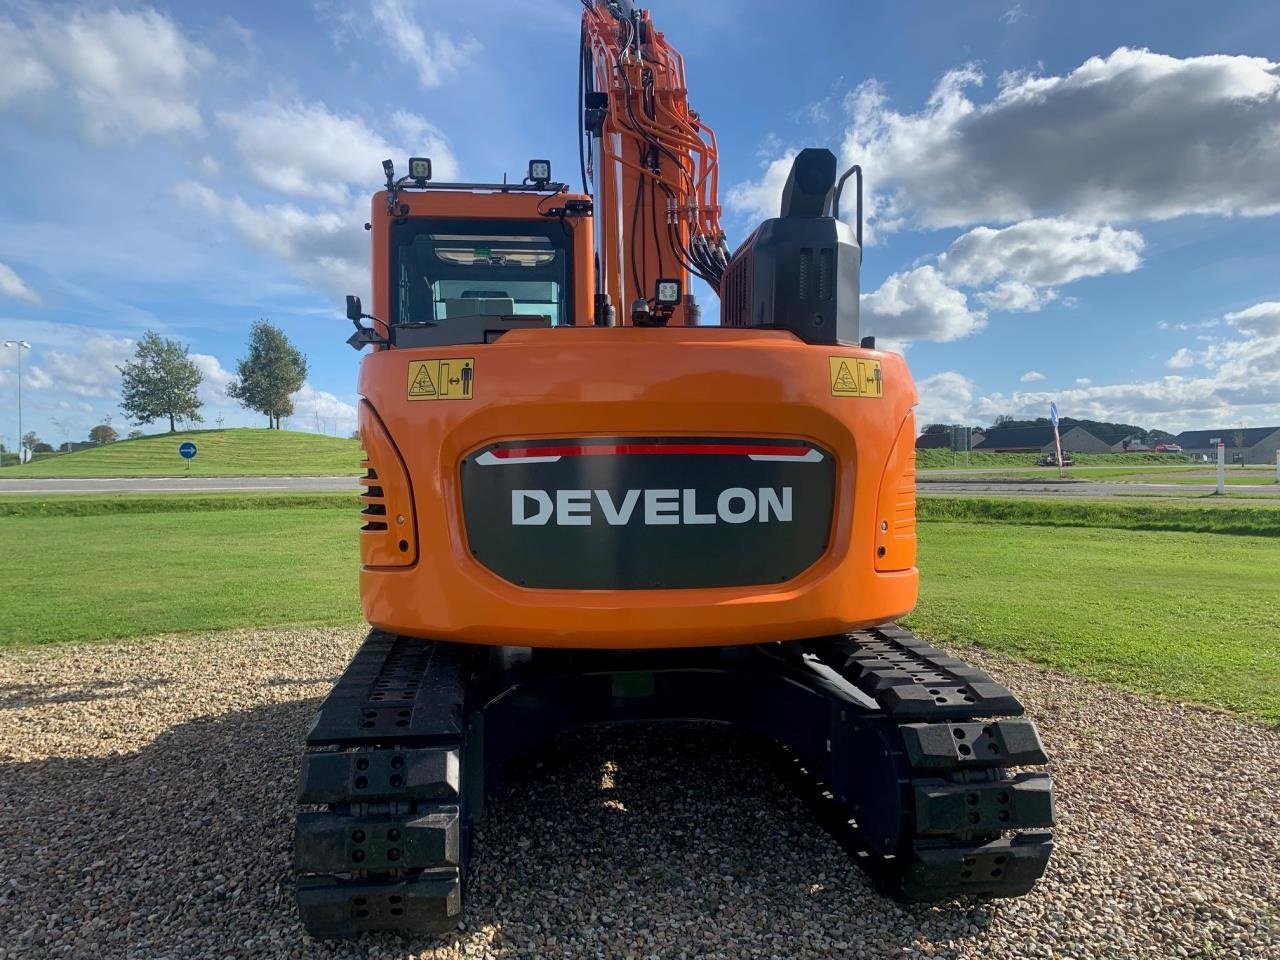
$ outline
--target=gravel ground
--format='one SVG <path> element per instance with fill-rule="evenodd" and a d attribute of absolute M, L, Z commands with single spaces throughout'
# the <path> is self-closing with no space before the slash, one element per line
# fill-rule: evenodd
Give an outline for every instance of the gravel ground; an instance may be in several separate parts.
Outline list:
<path fill-rule="evenodd" d="M 466 929 L 440 939 L 383 936 L 320 944 L 302 934 L 291 899 L 290 834 L 299 744 L 313 711 L 361 638 L 356 630 L 246 632 L 0 656 L 0 960 L 17 957 L 564 957 L 1223 957 L 1280 957 L 1280 733 L 1204 710 L 1153 701 L 1006 661 L 980 658 L 1028 703 L 1050 751 L 1059 800 L 1058 848 L 1045 881 L 1023 900 L 904 908 L 880 898 L 781 783 L 765 753 L 751 741 L 715 728 L 689 726 L 591 731 L 565 736 L 519 764 L 478 832 Z"/>

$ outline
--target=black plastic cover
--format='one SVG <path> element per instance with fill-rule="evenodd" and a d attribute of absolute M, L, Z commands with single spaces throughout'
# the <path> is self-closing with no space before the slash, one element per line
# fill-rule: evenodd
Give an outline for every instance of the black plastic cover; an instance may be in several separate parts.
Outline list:
<path fill-rule="evenodd" d="M 807 343 L 856 346 L 859 342 L 860 249 L 849 225 L 829 217 L 796 216 L 766 220 L 731 257 L 720 290 L 723 326 L 786 329 Z"/>
<path fill-rule="evenodd" d="M 638 589 L 740 586 L 782 582 L 796 577 L 821 557 L 828 545 L 835 491 L 835 457 L 805 441 L 731 438 L 592 438 L 500 443 L 476 451 L 461 462 L 462 496 L 468 543 L 476 560 L 509 582 L 528 587 L 570 589 Z"/>

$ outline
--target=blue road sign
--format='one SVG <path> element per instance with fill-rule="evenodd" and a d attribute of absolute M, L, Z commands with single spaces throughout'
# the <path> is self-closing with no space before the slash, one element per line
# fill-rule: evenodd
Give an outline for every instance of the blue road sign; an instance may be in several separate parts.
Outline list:
<path fill-rule="evenodd" d="M 180 456 L 187 460 L 193 459 L 197 454 L 197 447 L 195 443 L 190 441 L 185 441 L 180 445 L 179 450 Z"/>

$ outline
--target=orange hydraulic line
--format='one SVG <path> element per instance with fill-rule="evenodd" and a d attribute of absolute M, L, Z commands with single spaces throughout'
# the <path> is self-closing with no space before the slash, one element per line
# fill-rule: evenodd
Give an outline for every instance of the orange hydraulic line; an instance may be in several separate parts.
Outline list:
<path fill-rule="evenodd" d="M 593 89 L 608 94 L 608 107 L 597 143 L 599 161 L 593 170 L 597 178 L 599 243 L 604 287 L 624 315 L 629 300 L 651 296 L 651 283 L 660 276 L 678 276 L 688 284 L 690 270 L 698 270 L 695 248 L 707 246 L 713 251 L 725 248 L 718 198 L 718 145 L 714 135 L 689 106 L 683 57 L 671 47 L 643 9 L 635 21 L 618 21 L 600 0 L 596 0 L 583 11 L 584 40 L 591 58 Z M 658 150 L 657 171 L 649 167 L 648 150 Z M 671 322 L 688 322 L 680 308 Z M 668 272 L 672 263 L 680 265 L 678 273 Z"/>

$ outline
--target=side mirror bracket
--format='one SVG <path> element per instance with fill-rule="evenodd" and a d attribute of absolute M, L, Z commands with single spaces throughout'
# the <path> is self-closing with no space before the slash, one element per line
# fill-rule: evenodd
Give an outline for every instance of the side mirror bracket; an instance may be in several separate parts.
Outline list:
<path fill-rule="evenodd" d="M 363 312 L 361 300 L 357 295 L 346 295 L 346 316 L 355 325 L 356 331 L 346 342 L 356 350 L 360 350 L 369 345 L 382 346 L 389 346 L 389 341 L 378 334 L 374 328 L 364 325 L 361 321 L 365 319 L 376 320 L 377 318 Z"/>

